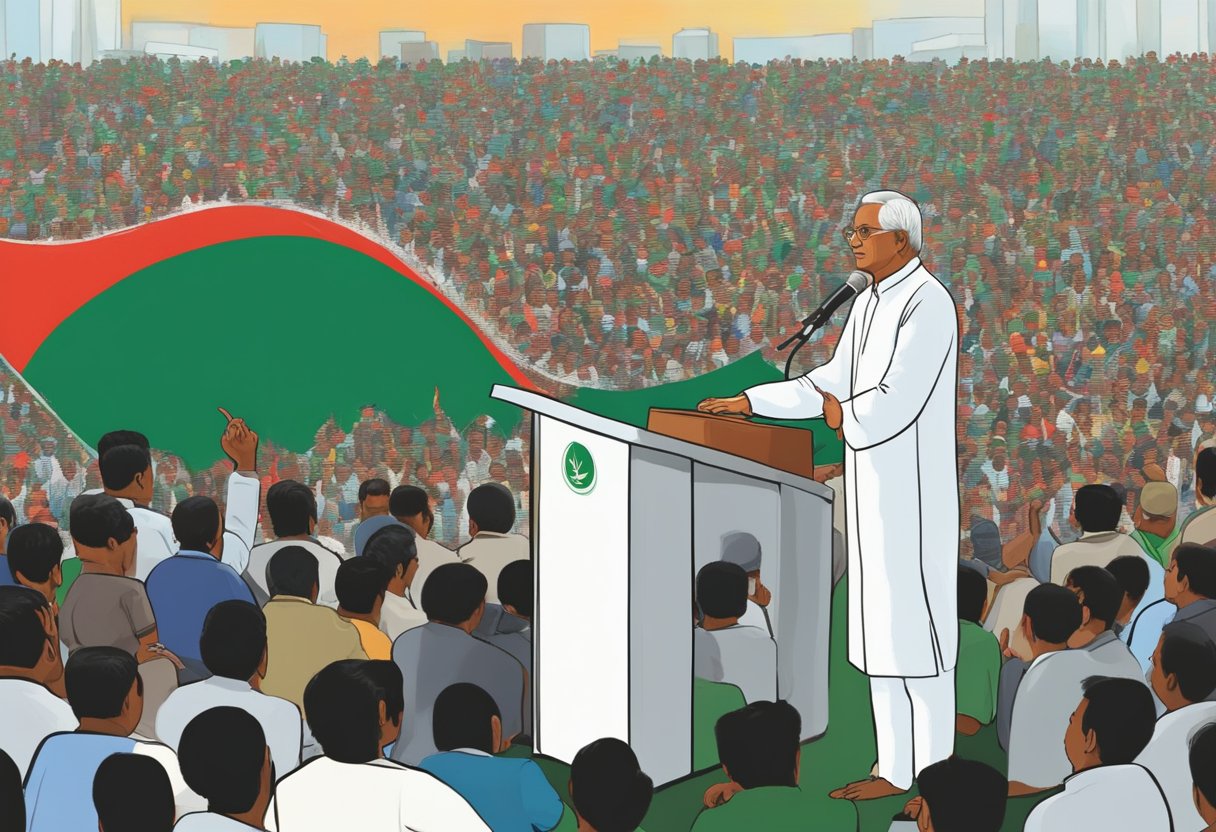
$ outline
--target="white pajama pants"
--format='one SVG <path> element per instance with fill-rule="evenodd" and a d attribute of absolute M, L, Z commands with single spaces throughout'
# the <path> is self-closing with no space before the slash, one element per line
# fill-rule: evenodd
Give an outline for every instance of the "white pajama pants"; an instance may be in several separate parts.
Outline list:
<path fill-rule="evenodd" d="M 925 767 L 950 757 L 954 749 L 956 704 L 955 687 L 955 673 L 953 669 L 935 676 L 923 678 L 870 677 L 870 685 L 877 745 L 878 775 L 898 788 L 909 789 L 914 779 Z"/>

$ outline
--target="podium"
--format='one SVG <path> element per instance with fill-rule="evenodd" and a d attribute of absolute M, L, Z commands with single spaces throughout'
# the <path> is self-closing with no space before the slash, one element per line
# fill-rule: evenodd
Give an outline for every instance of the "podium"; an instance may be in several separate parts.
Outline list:
<path fill-rule="evenodd" d="M 533 630 L 533 751 L 570 764 L 582 745 L 608 735 L 628 742 L 657 786 L 692 774 L 694 578 L 698 568 L 721 558 L 723 537 L 739 530 L 754 535 L 762 547 L 761 579 L 773 594 L 767 612 L 778 648 L 778 692 L 801 713 L 803 740 L 822 735 L 827 729 L 833 491 L 815 481 L 755 461 L 611 420 L 533 392 L 496 385 L 490 396 L 531 411 L 531 539 L 535 587 Z"/>

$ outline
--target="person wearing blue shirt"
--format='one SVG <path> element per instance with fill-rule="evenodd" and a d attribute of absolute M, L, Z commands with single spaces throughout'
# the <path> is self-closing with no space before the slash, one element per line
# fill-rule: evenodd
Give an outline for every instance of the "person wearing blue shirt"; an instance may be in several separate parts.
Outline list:
<path fill-rule="evenodd" d="M 433 730 L 435 743 L 440 752 L 425 759 L 419 766 L 444 782 L 466 799 L 488 825 L 497 832 L 546 832 L 557 826 L 563 813 L 562 801 L 535 762 L 525 759 L 499 758 L 492 756 L 505 748 L 501 716 L 493 697 L 475 684 L 457 683 L 446 688 L 436 700 L 433 711 Z"/>
<path fill-rule="evenodd" d="M 146 582 L 147 593 L 158 625 L 161 642 L 181 659 L 184 667 L 179 673 L 179 682 L 183 684 L 207 678 L 211 675 L 201 657 L 200 641 L 207 614 L 218 603 L 234 600 L 256 603 L 248 586 L 231 567 L 221 562 L 224 545 L 224 525 L 217 505 L 210 497 L 194 496 L 179 503 L 172 516 L 174 534 L 180 544 L 180 550 L 153 569 Z"/>

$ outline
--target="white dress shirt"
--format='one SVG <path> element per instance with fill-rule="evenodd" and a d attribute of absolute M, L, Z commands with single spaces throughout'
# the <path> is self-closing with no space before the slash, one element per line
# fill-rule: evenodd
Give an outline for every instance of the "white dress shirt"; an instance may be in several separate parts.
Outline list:
<path fill-rule="evenodd" d="M 510 563 L 530 559 L 530 544 L 527 538 L 516 534 L 481 531 L 477 536 L 457 550 L 458 559 L 474 566 L 486 577 L 488 584 L 486 599 L 487 603 L 499 603 L 497 588 L 498 577 L 504 567 Z"/>
<path fill-rule="evenodd" d="M 1149 770 L 1163 789 L 1173 820 L 1175 832 L 1202 832 L 1207 826 L 1196 810 L 1193 799 L 1192 777 L 1189 766 L 1189 753 L 1190 741 L 1200 728 L 1216 722 L 1216 702 L 1202 702 L 1186 706 L 1163 716 L 1157 721 L 1153 736 L 1148 745 L 1136 759 L 1136 763 Z"/>
<path fill-rule="evenodd" d="M 416 627 L 427 624 L 428 620 L 420 605 L 421 594 L 419 590 L 414 596 L 415 600 L 408 598 L 386 593 L 382 607 L 379 628 L 388 636 L 391 641 L 395 641 L 401 634 Z"/>
<path fill-rule="evenodd" d="M 489 828 L 467 801 L 443 782 L 428 773 L 385 759 L 378 759 L 362 764 L 341 763 L 326 757 L 317 757 L 279 781 L 266 820 L 269 832 L 336 832 L 340 830 L 371 830 L 385 832 L 489 832 Z"/>
<path fill-rule="evenodd" d="M 748 703 L 777 700 L 777 646 L 765 628 L 737 624 L 720 630 L 708 631 L 698 627 L 694 632 L 694 675 L 711 681 L 728 683 L 739 687 Z"/>
<path fill-rule="evenodd" d="M 315 540 L 286 540 L 280 539 L 253 547 L 249 555 L 248 564 L 243 576 L 253 591 L 259 602 L 264 605 L 271 595 L 267 575 L 267 567 L 274 554 L 289 546 L 299 546 L 313 554 L 318 564 L 318 595 L 316 604 L 337 610 L 338 604 L 335 587 L 336 573 L 342 561 L 338 554 L 326 548 Z"/>
<path fill-rule="evenodd" d="M 1070 571 L 1081 566 L 1096 566 L 1104 568 L 1117 557 L 1132 555 L 1147 559 L 1139 543 L 1128 535 L 1112 531 L 1106 532 L 1086 532 L 1076 541 L 1058 546 L 1051 556 L 1050 583 L 1063 586 Z"/>
<path fill-rule="evenodd" d="M 424 583 L 431 572 L 442 565 L 450 563 L 458 563 L 462 560 L 458 554 L 435 541 L 417 536 L 415 540 L 418 554 L 419 566 L 408 593 L 417 607 L 421 608 L 421 595 Z"/>
<path fill-rule="evenodd" d="M 262 727 L 278 776 L 283 776 L 297 768 L 301 762 L 302 734 L 302 718 L 299 710 L 292 702 L 256 691 L 247 682 L 216 676 L 184 686 L 174 691 L 160 707 L 156 720 L 156 732 L 161 741 L 174 750 L 178 750 L 182 734 L 190 721 L 203 712 L 212 708 L 226 706 L 238 708 L 252 715 Z"/>
<path fill-rule="evenodd" d="M 46 737 L 55 733 L 75 731 L 79 723 L 69 705 L 38 683 L 20 678 L 2 678 L 0 682 L 0 746 L 14 761 L 24 780 L 36 749 Z"/>
<path fill-rule="evenodd" d="M 254 828 L 221 814 L 209 812 L 194 812 L 182 816 L 173 827 L 174 832 L 251 832 Z"/>
<path fill-rule="evenodd" d="M 1064 792 L 1044 800 L 1028 815 L 1023 832 L 1075 832 L 1079 830 L 1134 830 L 1138 832 L 1172 832 L 1171 817 L 1160 785 L 1149 771 L 1139 764 L 1094 767 L 1070 776 L 1064 783 Z"/>

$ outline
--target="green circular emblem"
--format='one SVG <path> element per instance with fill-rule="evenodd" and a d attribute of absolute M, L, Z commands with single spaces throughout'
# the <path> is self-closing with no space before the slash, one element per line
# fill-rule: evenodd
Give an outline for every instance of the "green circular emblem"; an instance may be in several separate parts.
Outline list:
<path fill-rule="evenodd" d="M 577 442 L 572 442 L 566 448 L 563 455 L 563 469 L 564 479 L 569 488 L 577 494 L 586 494 L 592 491 L 596 482 L 596 472 L 594 460 L 588 449 L 583 445 Z"/>

